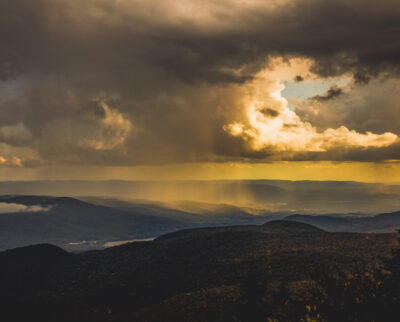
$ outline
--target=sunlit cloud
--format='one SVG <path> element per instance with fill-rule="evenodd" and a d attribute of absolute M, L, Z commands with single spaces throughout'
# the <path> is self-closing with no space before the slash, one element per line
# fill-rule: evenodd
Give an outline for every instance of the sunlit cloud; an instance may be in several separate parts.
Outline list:
<path fill-rule="evenodd" d="M 224 126 L 224 130 L 234 136 L 240 137 L 247 141 L 255 151 L 270 150 L 276 153 L 281 151 L 302 152 L 326 152 L 332 149 L 336 149 L 361 148 L 361 149 L 386 147 L 394 143 L 398 140 L 398 136 L 394 133 L 386 132 L 382 134 L 378 134 L 367 131 L 366 133 L 360 133 L 343 126 L 336 128 L 329 128 L 320 132 L 310 123 L 302 120 L 296 113 L 296 111 L 289 109 L 287 100 L 280 95 L 285 86 L 278 81 L 272 81 L 266 78 L 266 74 L 262 73 L 250 86 L 249 95 L 245 101 L 247 118 L 246 120 L 233 122 Z"/>
<path fill-rule="evenodd" d="M 103 115 L 98 122 L 101 132 L 102 139 L 92 139 L 84 138 L 79 141 L 79 146 L 90 148 L 96 150 L 110 150 L 114 148 L 123 144 L 126 138 L 132 130 L 132 124 L 129 120 L 125 119 L 121 113 L 116 109 L 112 109 L 104 102 L 100 100 L 99 105 L 102 110 Z"/>
<path fill-rule="evenodd" d="M 0 214 L 10 213 L 29 212 L 38 212 L 49 211 L 54 206 L 46 206 L 46 207 L 39 205 L 33 205 L 27 206 L 22 204 L 12 203 L 8 203 L 0 202 Z"/>
<path fill-rule="evenodd" d="M 40 6 L 28 0 L 0 1 L 0 27 L 2 31 L 0 61 L 0 165 L 13 171 L 22 168 L 56 166 L 130 166 L 180 164 L 187 162 L 268 162 L 273 160 L 378 161 L 400 158 L 398 116 L 400 61 L 397 34 L 392 32 L 399 24 L 399 12 L 393 9 L 393 0 L 384 0 L 375 5 L 373 11 L 360 0 L 278 0 L 274 1 L 254 0 L 237 1 L 231 0 L 98 0 L 94 1 L 66 0 L 40 0 Z"/>

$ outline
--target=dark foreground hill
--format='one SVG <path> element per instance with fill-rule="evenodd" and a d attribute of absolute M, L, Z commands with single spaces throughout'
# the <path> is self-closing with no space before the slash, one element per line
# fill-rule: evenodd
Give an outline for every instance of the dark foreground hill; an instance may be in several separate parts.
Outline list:
<path fill-rule="evenodd" d="M 191 229 L 165 235 L 150 242 L 136 242 L 106 249 L 78 254 L 70 254 L 48 244 L 0 252 L 0 302 L 2 306 L 0 313 L 6 321 L 32 321 L 40 318 L 41 321 L 264 321 L 276 319 L 280 321 L 297 321 L 318 316 L 329 321 L 353 321 L 355 317 L 363 321 L 372 321 L 375 317 L 366 311 L 364 317 L 362 308 L 370 305 L 370 293 L 377 293 L 373 276 L 375 269 L 381 267 L 380 256 L 389 256 L 392 248 L 396 246 L 396 235 L 387 234 L 328 233 L 307 224 L 282 221 L 275 221 L 259 226 L 240 226 L 220 228 Z"/>

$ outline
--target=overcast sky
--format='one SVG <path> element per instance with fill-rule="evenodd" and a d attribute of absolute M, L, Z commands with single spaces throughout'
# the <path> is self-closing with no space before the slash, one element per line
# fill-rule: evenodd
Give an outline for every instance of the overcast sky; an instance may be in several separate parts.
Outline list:
<path fill-rule="evenodd" d="M 0 7 L 0 178 L 12 179 L 16 169 L 71 169 L 117 168 L 163 166 L 185 164 L 249 164 L 290 164 L 294 161 L 317 162 L 346 162 L 393 165 L 400 157 L 400 41 L 400 7 L 397 0 L 370 1 L 366 0 L 122 0 L 2 0 Z M 259 177 L 269 176 L 258 171 Z"/>

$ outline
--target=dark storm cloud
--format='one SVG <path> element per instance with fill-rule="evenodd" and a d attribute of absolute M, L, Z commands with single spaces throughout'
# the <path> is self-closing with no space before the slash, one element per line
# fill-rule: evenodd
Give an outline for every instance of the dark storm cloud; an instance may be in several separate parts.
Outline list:
<path fill-rule="evenodd" d="M 169 74 L 188 82 L 203 80 L 211 82 L 242 82 L 251 77 L 269 54 L 308 56 L 316 60 L 314 71 L 324 76 L 335 75 L 353 70 L 360 79 L 366 75 L 378 73 L 389 68 L 398 68 L 400 63 L 400 45 L 397 38 L 400 27 L 400 10 L 397 1 L 386 0 L 381 2 L 332 0 L 325 1 L 313 0 L 290 1 L 273 10 L 261 7 L 256 11 L 253 6 L 226 9 L 221 1 L 225 17 L 213 17 L 219 12 L 211 6 L 211 1 L 202 2 L 206 15 L 218 21 L 210 22 L 206 18 L 192 21 L 190 15 L 183 18 L 176 17 L 173 4 L 178 1 L 161 1 L 147 5 L 140 1 L 90 0 L 86 1 L 11 0 L 0 3 L 1 68 L 3 76 L 18 71 L 22 73 L 29 71 L 73 77 L 75 73 L 82 73 L 87 80 L 97 81 L 104 86 L 111 86 L 104 77 L 120 75 L 120 82 L 130 79 L 145 78 L 144 71 Z M 228 68 L 245 68 L 239 76 Z M 163 13 L 155 17 L 152 13 Z"/>
<path fill-rule="evenodd" d="M 311 0 L 289 1 L 273 6 L 257 0 L 242 4 L 226 0 L 218 2 L 213 1 L 59 0 L 2 0 L 0 4 L 0 79 L 4 84 L 15 80 L 18 93 L 0 100 L 0 127 L 9 126 L 1 131 L 0 140 L 12 146 L 25 146 L 36 150 L 45 161 L 91 164 L 141 164 L 180 161 L 239 159 L 243 157 L 253 159 L 269 157 L 272 151 L 253 151 L 246 142 L 223 131 L 224 125 L 242 117 L 244 112 L 238 102 L 243 92 L 239 87 L 253 80 L 256 74 L 268 64 L 270 56 L 305 57 L 314 60 L 312 71 L 322 77 L 335 76 L 350 72 L 361 83 L 382 73 L 389 73 L 397 77 L 400 65 L 400 44 L 397 40 L 400 29 L 400 8 L 396 1 L 386 0 L 381 2 L 332 0 L 322 1 Z M 339 92 L 328 93 L 327 98 L 337 97 Z"/>
<path fill-rule="evenodd" d="M 331 87 L 324 95 L 317 95 L 312 98 L 313 99 L 319 101 L 325 101 L 333 99 L 339 96 L 343 93 L 343 90 L 341 88 L 334 86 L 335 87 Z"/>
<path fill-rule="evenodd" d="M 271 108 L 263 108 L 259 110 L 262 114 L 268 117 L 274 118 L 278 116 L 279 116 L 279 111 L 276 110 Z"/>
<path fill-rule="evenodd" d="M 296 75 L 296 77 L 294 79 L 295 82 L 301 82 L 305 79 L 300 75 Z"/>

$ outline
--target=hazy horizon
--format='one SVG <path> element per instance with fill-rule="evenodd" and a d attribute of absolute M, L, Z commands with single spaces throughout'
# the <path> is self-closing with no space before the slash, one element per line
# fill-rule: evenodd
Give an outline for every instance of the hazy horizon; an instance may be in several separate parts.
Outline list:
<path fill-rule="evenodd" d="M 133 201 L 162 202 L 172 204 L 178 201 L 186 201 L 216 204 L 225 204 L 240 207 L 252 208 L 254 212 L 296 212 L 308 214 L 345 214 L 349 213 L 374 214 L 400 210 L 400 186 L 377 183 L 367 183 L 347 181 L 309 181 L 267 180 L 203 180 L 151 181 L 107 180 L 106 181 L 74 180 L 61 181 L 56 180 L 48 181 L 26 181 L 0 182 L 0 195 L 10 194 L 31 195 L 69 196 L 78 198 L 91 197 L 113 198 L 123 200 Z"/>

